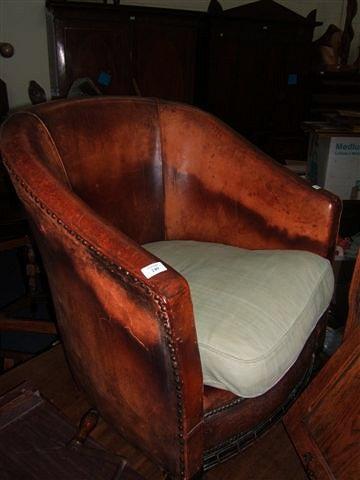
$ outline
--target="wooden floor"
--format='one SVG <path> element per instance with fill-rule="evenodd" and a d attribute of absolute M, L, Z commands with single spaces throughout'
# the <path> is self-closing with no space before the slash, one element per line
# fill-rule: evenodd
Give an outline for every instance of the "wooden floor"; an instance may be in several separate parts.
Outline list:
<path fill-rule="evenodd" d="M 233 459 L 219 466 L 207 473 L 205 480 L 307 480 L 306 475 L 281 423 L 274 427 L 263 437 L 245 451 Z M 49 351 L 17 367 L 0 377 L 0 395 L 6 392 L 26 380 L 31 381 L 45 397 L 58 407 L 75 426 L 83 414 L 89 407 L 81 392 L 76 387 L 71 377 L 66 363 L 61 345 L 57 345 Z M 132 467 L 149 480 L 160 480 L 162 476 L 158 468 L 137 450 L 128 444 L 112 430 L 110 426 L 101 421 L 92 435 L 95 439 L 109 449 L 126 457 Z"/>

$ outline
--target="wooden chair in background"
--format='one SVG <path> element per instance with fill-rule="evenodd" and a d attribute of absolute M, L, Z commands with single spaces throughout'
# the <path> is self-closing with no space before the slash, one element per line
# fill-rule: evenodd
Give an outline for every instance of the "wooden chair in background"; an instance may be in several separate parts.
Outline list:
<path fill-rule="evenodd" d="M 56 335 L 57 331 L 54 323 L 50 321 L 42 321 L 33 319 L 39 303 L 48 302 L 49 297 L 39 288 L 39 276 L 40 272 L 32 240 L 30 235 L 28 223 L 25 217 L 25 213 L 15 193 L 2 162 L 0 160 L 0 254 L 12 251 L 17 253 L 14 257 L 14 268 L 18 258 L 22 270 L 25 293 L 0 306 L 0 371 L 8 369 L 32 356 L 32 354 L 19 349 L 11 350 L 2 345 L 2 334 L 6 332 L 33 333 Z M 0 79 L 0 123 L 6 118 L 9 108 L 6 83 Z M 13 46 L 1 42 L 1 49 L 0 54 L 6 57 L 12 56 L 14 52 Z M 28 312 L 25 318 L 20 318 L 18 312 L 24 311 Z M 19 335 L 19 346 L 22 343 Z M 6 282 L 5 277 L 1 280 Z M 4 271 L 0 269 L 0 274 Z"/>
<path fill-rule="evenodd" d="M 14 192 L 6 171 L 0 162 L 0 255 L 10 251 L 14 252 L 13 259 L 14 269 L 19 262 L 22 272 L 22 280 L 25 287 L 23 293 L 0 307 L 0 361 L 2 370 L 6 370 L 34 355 L 20 349 L 12 350 L 1 344 L 1 335 L 6 332 L 33 333 L 52 335 L 57 334 L 54 322 L 35 319 L 36 310 L 40 303 L 48 302 L 49 298 L 39 286 L 39 279 L 40 271 L 25 214 Z M 20 335 L 17 344 L 21 345 Z M 25 311 L 25 318 L 20 314 Z M 2 282 L 6 282 L 6 278 L 2 278 Z M 4 274 L 2 268 L 0 274 Z"/>

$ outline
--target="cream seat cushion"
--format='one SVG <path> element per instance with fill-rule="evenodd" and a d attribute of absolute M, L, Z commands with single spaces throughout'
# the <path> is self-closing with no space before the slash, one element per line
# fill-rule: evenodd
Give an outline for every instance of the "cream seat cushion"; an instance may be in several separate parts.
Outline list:
<path fill-rule="evenodd" d="M 295 362 L 312 331 L 330 303 L 334 285 L 333 273 L 329 261 L 317 255 L 303 251 L 273 250 L 252 251 L 219 244 L 190 241 L 162 241 L 143 245 L 146 249 L 184 276 L 190 286 L 204 380 L 206 385 L 228 390 L 242 397 L 254 397 L 264 393 L 276 384 Z"/>

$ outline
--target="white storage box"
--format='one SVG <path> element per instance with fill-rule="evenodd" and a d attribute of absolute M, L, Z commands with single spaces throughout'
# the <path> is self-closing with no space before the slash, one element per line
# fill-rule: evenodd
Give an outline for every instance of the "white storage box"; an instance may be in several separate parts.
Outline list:
<path fill-rule="evenodd" d="M 356 181 L 360 179 L 360 136 L 346 136 L 328 132 L 311 131 L 308 152 L 308 177 L 311 182 L 320 186 L 336 194 L 342 199 L 350 199 L 352 189 L 356 185 Z"/>

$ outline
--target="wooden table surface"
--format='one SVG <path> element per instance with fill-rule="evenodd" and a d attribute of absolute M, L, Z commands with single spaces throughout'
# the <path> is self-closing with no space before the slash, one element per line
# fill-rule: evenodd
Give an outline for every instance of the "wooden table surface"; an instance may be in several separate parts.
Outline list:
<path fill-rule="evenodd" d="M 285 432 L 282 424 L 278 424 L 266 435 L 245 451 L 233 459 L 219 466 L 207 473 L 206 480 L 306 480 L 306 476 L 295 451 Z M 58 344 L 48 351 L 32 359 L 0 376 L 0 395 L 8 391 L 26 380 L 30 381 L 39 389 L 43 396 L 53 403 L 75 426 L 81 417 L 90 407 L 82 393 L 76 386 L 71 376 L 66 362 L 61 344 Z M 91 436 L 107 448 L 127 458 L 131 466 L 148 480 L 160 480 L 162 475 L 159 469 L 140 452 L 126 442 L 108 425 L 101 420 Z"/>

